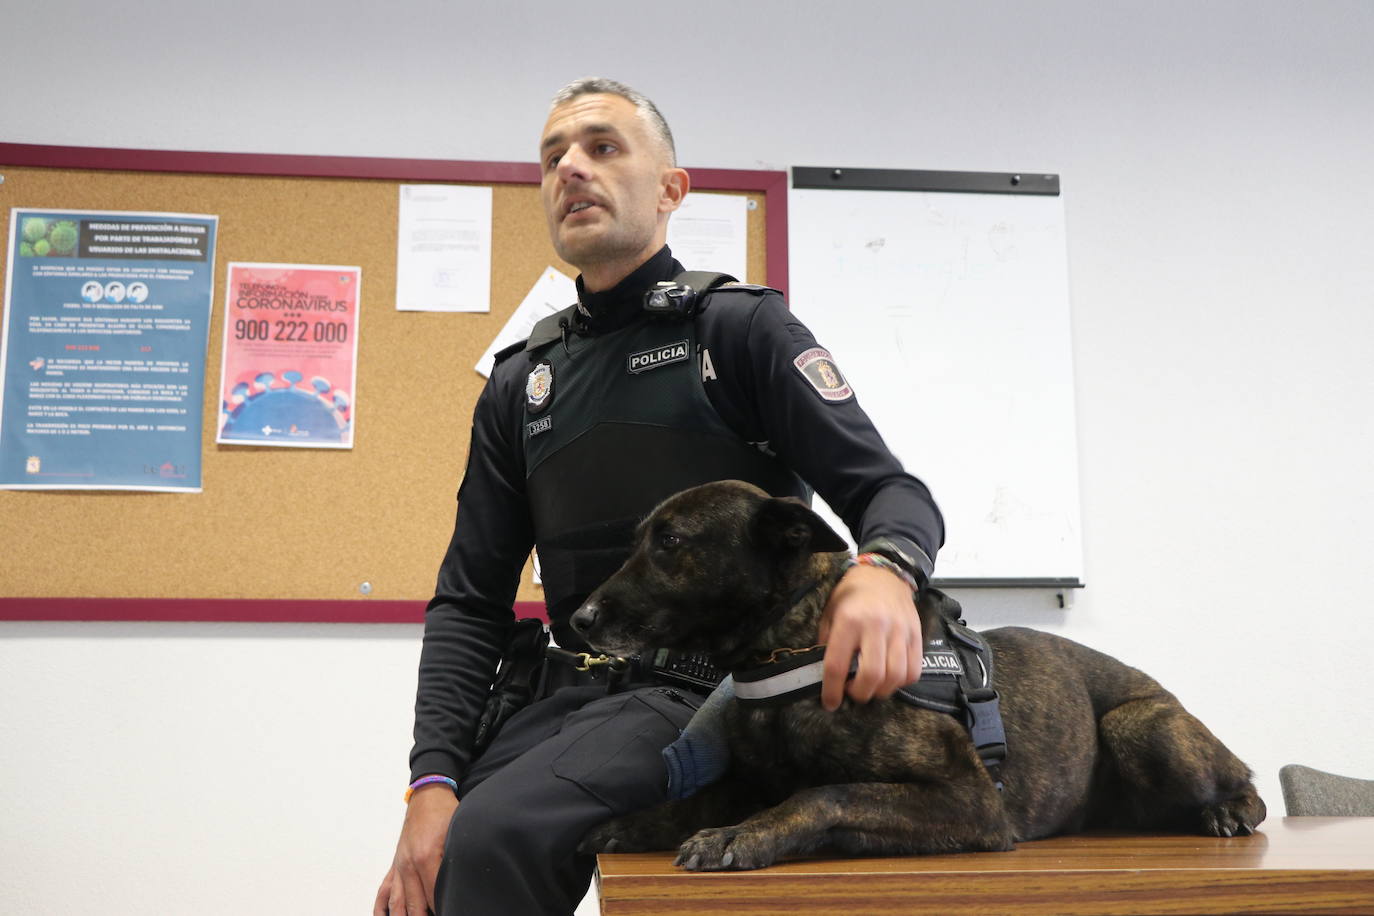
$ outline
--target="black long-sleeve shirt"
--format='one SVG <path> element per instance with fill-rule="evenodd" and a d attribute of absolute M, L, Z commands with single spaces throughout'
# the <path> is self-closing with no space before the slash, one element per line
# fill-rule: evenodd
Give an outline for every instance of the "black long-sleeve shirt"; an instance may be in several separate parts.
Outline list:
<path fill-rule="evenodd" d="M 883 537 L 897 544 L 929 575 L 943 538 L 943 521 L 925 485 L 904 471 L 853 396 L 830 401 L 794 360 L 819 346 L 808 330 L 791 314 L 780 294 L 746 295 L 723 292 L 712 295 L 707 309 L 695 318 L 705 393 L 723 421 L 745 441 L 774 454 L 790 466 L 840 515 L 860 544 Z M 512 608 L 522 569 L 535 539 L 526 496 L 522 434 L 528 361 L 517 354 L 498 361 L 475 407 L 466 473 L 458 493 L 458 509 L 453 535 L 439 572 L 435 595 L 428 605 L 419 672 L 411 778 L 433 773 L 460 778 L 470 764 L 472 739 L 513 617 Z M 586 333 L 605 333 L 642 317 L 643 292 L 657 281 L 673 279 L 682 269 L 666 247 L 608 292 L 588 293 L 578 279 L 579 299 L 589 316 Z"/>

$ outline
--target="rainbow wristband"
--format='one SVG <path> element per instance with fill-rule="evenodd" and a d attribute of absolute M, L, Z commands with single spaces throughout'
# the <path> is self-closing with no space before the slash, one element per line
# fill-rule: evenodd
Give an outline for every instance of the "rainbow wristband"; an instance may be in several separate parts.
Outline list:
<path fill-rule="evenodd" d="M 457 789 L 457 785 L 456 781 L 448 777 L 440 775 L 429 775 L 420 778 L 409 785 L 404 795 L 404 800 L 407 804 L 416 790 L 425 785 L 436 783 L 445 783 L 456 793 Z"/>
<path fill-rule="evenodd" d="M 880 554 L 872 553 L 862 553 L 847 561 L 847 567 L 862 565 L 888 570 L 903 580 L 911 589 L 914 595 L 918 595 L 920 591 L 919 585 L 912 574 L 890 559 Z"/>

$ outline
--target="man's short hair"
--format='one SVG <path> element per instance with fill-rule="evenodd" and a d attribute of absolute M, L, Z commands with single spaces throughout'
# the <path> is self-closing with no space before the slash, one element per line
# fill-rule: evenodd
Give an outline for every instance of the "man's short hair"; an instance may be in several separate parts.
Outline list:
<path fill-rule="evenodd" d="M 596 77 L 587 77 L 576 80 L 559 90 L 552 99 L 550 110 L 571 101 L 581 95 L 594 94 L 610 94 L 619 96 L 632 103 L 655 137 L 663 144 L 670 166 L 676 167 L 675 145 L 671 131 L 664 117 L 650 99 L 631 87 L 613 80 Z"/>

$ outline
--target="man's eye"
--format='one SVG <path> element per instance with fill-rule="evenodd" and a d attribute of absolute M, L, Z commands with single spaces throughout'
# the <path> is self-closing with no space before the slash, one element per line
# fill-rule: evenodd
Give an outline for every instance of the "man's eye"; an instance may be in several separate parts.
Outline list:
<path fill-rule="evenodd" d="M 596 152 L 604 154 L 616 151 L 617 147 L 615 145 L 608 143 L 600 143 L 595 146 Z"/>
<path fill-rule="evenodd" d="M 681 542 L 678 536 L 668 533 L 664 533 L 659 536 L 659 546 L 665 550 L 670 550 L 679 546 Z"/>
<path fill-rule="evenodd" d="M 556 167 L 560 159 L 560 155 L 555 154 L 546 161 L 546 169 L 550 170 Z"/>

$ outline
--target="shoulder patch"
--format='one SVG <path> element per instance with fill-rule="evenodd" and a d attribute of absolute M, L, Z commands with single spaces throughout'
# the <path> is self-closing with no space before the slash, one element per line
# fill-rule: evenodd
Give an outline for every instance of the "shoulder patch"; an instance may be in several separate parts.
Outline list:
<path fill-rule="evenodd" d="M 828 351 L 820 347 L 812 347 L 793 358 L 793 366 L 822 399 L 828 402 L 837 403 L 849 400 L 855 394 Z"/>
<path fill-rule="evenodd" d="M 527 342 L 526 338 L 498 350 L 493 357 L 493 366 L 498 365 L 505 360 L 516 353 L 523 351 Z"/>
<path fill-rule="evenodd" d="M 527 410 L 529 414 L 534 415 L 539 413 L 549 406 L 554 394 L 554 377 L 552 367 L 548 360 L 543 360 L 536 364 L 527 377 L 525 389 Z"/>

